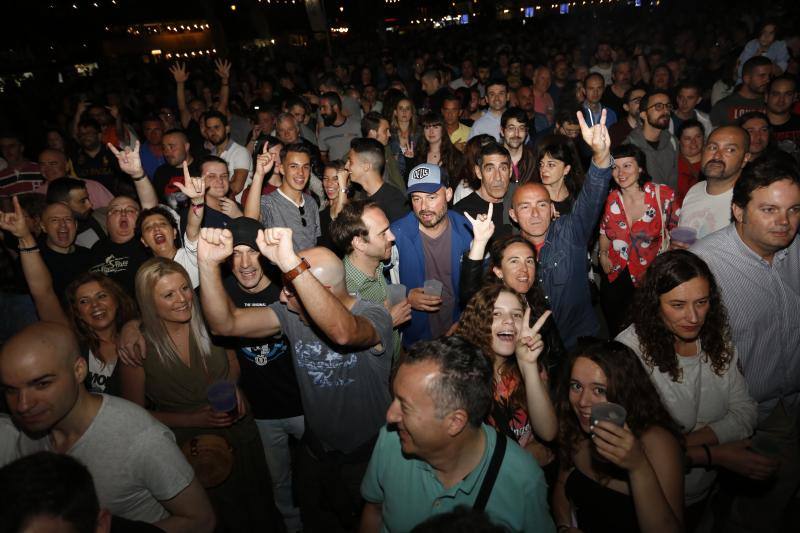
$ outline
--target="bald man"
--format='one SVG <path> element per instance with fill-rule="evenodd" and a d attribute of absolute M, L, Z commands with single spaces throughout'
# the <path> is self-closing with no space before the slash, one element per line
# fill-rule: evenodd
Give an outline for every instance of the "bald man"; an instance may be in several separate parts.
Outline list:
<path fill-rule="evenodd" d="M 177 447 L 172 433 L 140 407 L 116 397 L 89 393 L 83 384 L 88 370 L 86 360 L 81 356 L 77 341 L 71 330 L 57 323 L 38 322 L 24 329 L 6 343 L 0 353 L 0 380 L 12 418 L 23 432 L 19 438 L 19 450 L 25 455 L 45 450 L 70 455 L 85 464 L 93 476 L 101 506 L 117 516 L 153 524 L 167 532 L 212 531 L 215 519 L 205 492 L 195 478 L 193 470 Z"/>
<path fill-rule="evenodd" d="M 554 219 L 555 209 L 547 189 L 540 183 L 529 182 L 518 187 L 512 198 L 512 208 L 509 212 L 510 217 L 519 225 L 521 233 L 537 250 L 537 271 L 538 283 L 544 292 L 566 349 L 574 349 L 580 336 L 596 336 L 599 332 L 599 325 L 593 309 L 587 272 L 589 268 L 586 249 L 595 235 L 595 228 L 599 220 L 607 195 L 611 174 L 610 138 L 605 124 L 606 113 L 603 109 L 599 123 L 589 128 L 580 112 L 577 116 L 584 142 L 592 148 L 593 156 L 586 180 L 570 213 Z"/>
<path fill-rule="evenodd" d="M 299 488 L 301 515 L 308 530 L 331 530 L 330 523 L 345 516 L 356 520 L 360 512 L 360 483 L 391 398 L 388 386 L 393 354 L 392 321 L 389 312 L 381 305 L 355 298 L 347 292 L 344 265 L 329 249 L 318 247 L 295 253 L 292 244 L 292 231 L 287 228 L 271 228 L 259 231 L 256 242 L 261 253 L 281 270 L 285 284 L 278 301 L 265 308 L 237 308 L 225 292 L 220 276 L 219 265 L 233 253 L 233 236 L 228 229 L 202 228 L 198 248 L 202 307 L 212 331 L 218 335 L 263 338 L 282 333 L 289 339 L 306 420 L 306 432 L 300 460 L 307 468 L 300 468 L 296 484 Z M 331 487 L 341 497 L 335 502 L 324 502 L 337 508 L 335 513 L 326 516 L 322 510 L 321 486 Z"/>

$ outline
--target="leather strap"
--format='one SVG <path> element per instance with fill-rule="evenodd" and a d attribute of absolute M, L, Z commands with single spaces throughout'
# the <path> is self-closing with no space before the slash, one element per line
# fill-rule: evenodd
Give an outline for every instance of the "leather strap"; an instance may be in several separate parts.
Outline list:
<path fill-rule="evenodd" d="M 496 444 L 490 462 L 489 466 L 475 501 L 472 508 L 479 511 L 484 511 L 496 481 L 505 453 L 507 445 L 507 438 L 504 434 L 497 432 Z"/>

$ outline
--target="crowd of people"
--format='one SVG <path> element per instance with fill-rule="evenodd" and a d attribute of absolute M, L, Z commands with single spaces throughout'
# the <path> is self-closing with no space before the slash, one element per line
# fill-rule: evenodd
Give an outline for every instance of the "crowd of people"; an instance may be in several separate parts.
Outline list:
<path fill-rule="evenodd" d="M 0 531 L 48 530 L 63 522 L 77 531 L 327 531 L 778 532 L 792 530 L 791 507 L 800 495 L 800 119 L 800 37 L 782 32 L 785 23 L 751 17 L 702 37 L 677 22 L 639 41 L 618 16 L 604 28 L 622 30 L 575 44 L 543 26 L 534 46 L 516 25 L 455 47 L 353 49 L 300 62 L 246 51 L 229 59 L 147 66 L 146 82 L 124 85 L 112 65 L 87 87 L 76 81 L 47 120 L 31 125 L 7 110 L 0 138 L 0 310 L 0 376 L 5 402 L 0 424 Z M 428 44 L 469 39 L 460 29 Z M 656 9 L 636 24 L 655 24 L 666 14 Z"/>

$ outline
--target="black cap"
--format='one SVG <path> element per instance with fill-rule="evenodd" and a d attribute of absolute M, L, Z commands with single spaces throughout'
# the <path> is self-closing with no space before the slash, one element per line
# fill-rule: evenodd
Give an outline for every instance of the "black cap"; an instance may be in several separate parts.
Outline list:
<path fill-rule="evenodd" d="M 259 230 L 264 228 L 258 221 L 242 216 L 229 222 L 227 228 L 233 233 L 233 246 L 246 245 L 257 251 L 258 249 L 256 242 L 257 235 Z"/>

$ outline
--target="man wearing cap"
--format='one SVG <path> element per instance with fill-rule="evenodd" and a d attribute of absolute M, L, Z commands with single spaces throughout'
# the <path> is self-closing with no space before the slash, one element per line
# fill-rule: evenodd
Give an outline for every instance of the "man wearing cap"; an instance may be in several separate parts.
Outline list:
<path fill-rule="evenodd" d="M 439 166 L 425 163 L 417 166 L 410 172 L 407 189 L 413 211 L 391 224 L 391 230 L 395 237 L 396 254 L 392 275 L 393 281 L 404 284 L 409 290 L 408 300 L 412 308 L 412 318 L 403 328 L 403 346 L 410 346 L 416 341 L 436 338 L 448 331 L 460 314 L 460 303 L 458 299 L 460 276 L 460 259 L 469 248 L 472 240 L 471 225 L 463 215 L 447 209 L 452 196 L 452 190 L 443 183 Z M 426 280 L 438 280 L 442 285 L 441 295 L 426 294 L 423 288 Z"/>
<path fill-rule="evenodd" d="M 273 336 L 254 339 L 231 337 L 226 339 L 225 345 L 235 350 L 241 371 L 239 385 L 250 405 L 261 437 L 272 482 L 274 498 L 288 532 L 302 531 L 300 512 L 293 501 L 291 460 L 288 440 L 290 435 L 299 441 L 303 436 L 305 425 L 299 388 L 295 374 L 288 340 L 282 333 Z M 223 281 L 224 288 L 236 308 L 265 308 L 278 301 L 281 291 L 280 286 L 272 282 L 266 273 L 256 241 L 258 231 L 263 228 L 257 221 L 244 217 L 232 220 L 228 227 L 233 237 L 233 252 L 228 261 L 232 274 Z"/>
<path fill-rule="evenodd" d="M 383 306 L 352 296 L 348 293 L 343 265 L 333 252 L 321 246 L 294 252 L 291 229 L 273 227 L 258 232 L 256 243 L 260 252 L 283 272 L 284 287 L 279 300 L 264 308 L 237 308 L 225 293 L 218 266 L 233 254 L 233 234 L 228 230 L 203 228 L 198 246 L 202 307 L 211 330 L 215 334 L 253 338 L 270 337 L 282 332 L 288 337 L 305 417 L 305 430 L 298 454 L 298 465 L 295 476 L 304 531 L 337 531 L 337 520 L 346 531 L 354 527 L 361 508 L 359 485 L 390 401 L 389 384 L 393 348 L 391 315 Z"/>

